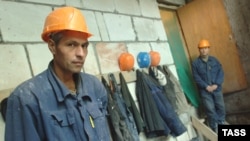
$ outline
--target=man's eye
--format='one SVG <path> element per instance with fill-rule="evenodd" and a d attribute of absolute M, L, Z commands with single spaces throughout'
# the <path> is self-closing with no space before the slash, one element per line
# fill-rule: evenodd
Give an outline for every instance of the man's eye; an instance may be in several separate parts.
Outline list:
<path fill-rule="evenodd" d="M 75 47 L 77 45 L 73 43 L 69 43 L 68 46 L 71 47 Z"/>
<path fill-rule="evenodd" d="M 87 48 L 89 44 L 88 42 L 83 44 L 82 43 L 82 48 Z"/>

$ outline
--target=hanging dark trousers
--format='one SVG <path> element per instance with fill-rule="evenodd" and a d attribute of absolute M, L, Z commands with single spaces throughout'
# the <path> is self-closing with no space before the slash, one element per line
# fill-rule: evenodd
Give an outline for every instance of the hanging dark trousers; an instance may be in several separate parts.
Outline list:
<path fill-rule="evenodd" d="M 117 102 L 114 101 L 111 95 L 113 94 L 111 89 L 109 85 L 103 76 L 102 78 L 101 76 L 102 82 L 107 91 L 108 97 L 108 115 L 109 113 L 108 120 L 111 132 L 111 134 L 113 141 L 131 141 L 132 139 L 132 137 L 130 133 L 126 124 L 125 118 L 121 111 L 120 110 L 118 106 Z"/>
<path fill-rule="evenodd" d="M 134 118 L 138 133 L 138 134 L 144 130 L 145 124 L 137 108 L 133 98 L 132 97 L 132 96 L 129 90 L 126 82 L 124 78 L 122 73 L 120 72 L 119 74 L 121 90 L 121 93 L 125 102 L 127 106 L 131 112 Z"/>
<path fill-rule="evenodd" d="M 130 134 L 132 137 L 130 141 L 139 141 L 139 136 L 137 130 L 137 129 L 133 116 L 131 112 L 124 101 L 122 95 L 115 78 L 114 76 L 115 75 L 111 73 L 108 75 L 109 79 L 109 80 L 113 89 L 112 91 L 113 91 L 112 97 L 115 102 L 116 102 L 119 109 L 120 109 L 121 113 L 125 118 L 125 122 L 130 133 Z"/>

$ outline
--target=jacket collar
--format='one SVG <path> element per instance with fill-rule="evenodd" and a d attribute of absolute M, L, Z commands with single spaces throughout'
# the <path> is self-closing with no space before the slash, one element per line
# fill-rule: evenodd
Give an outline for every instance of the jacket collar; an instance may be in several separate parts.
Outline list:
<path fill-rule="evenodd" d="M 53 59 L 49 64 L 48 69 L 48 77 L 50 84 L 51 82 L 52 89 L 53 89 L 58 101 L 60 102 L 64 101 L 64 100 L 68 95 L 72 95 L 71 94 L 70 90 L 66 87 L 56 75 L 53 69 L 52 64 Z M 86 90 L 85 85 L 84 86 L 80 72 L 79 74 L 76 74 L 75 78 L 77 86 L 77 90 L 78 97 L 83 97 L 81 98 L 87 97 L 91 99 L 89 100 L 92 100 L 92 96 L 88 94 L 88 93 Z"/>

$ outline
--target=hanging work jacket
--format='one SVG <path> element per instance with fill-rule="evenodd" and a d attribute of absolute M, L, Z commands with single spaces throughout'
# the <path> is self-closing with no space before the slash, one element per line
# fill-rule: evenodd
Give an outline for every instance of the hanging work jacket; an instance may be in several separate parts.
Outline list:
<path fill-rule="evenodd" d="M 129 141 L 133 138 L 132 137 L 129 131 L 125 121 L 125 118 L 119 108 L 117 104 L 113 99 L 111 95 L 112 95 L 112 90 L 111 90 L 109 85 L 103 76 L 101 78 L 103 84 L 107 91 L 108 97 L 108 111 L 109 117 L 108 115 L 108 120 L 110 127 L 112 139 L 115 141 Z"/>
<path fill-rule="evenodd" d="M 138 134 L 144 130 L 145 124 L 137 108 L 133 98 L 132 97 L 125 80 L 122 73 L 119 73 L 120 82 L 121 88 L 121 93 L 125 102 L 127 106 L 131 112 L 134 118 L 138 133 Z"/>
<path fill-rule="evenodd" d="M 138 70 L 136 70 L 136 95 L 138 100 L 140 112 L 143 120 L 144 120 L 146 126 L 145 127 L 145 133 L 146 137 L 150 138 L 162 136 L 168 136 L 170 132 L 170 130 L 166 124 L 163 120 L 160 114 L 155 102 L 147 85 L 144 79 L 143 80 L 142 72 L 141 72 Z"/>
<path fill-rule="evenodd" d="M 165 94 L 163 89 L 152 77 L 147 74 L 143 72 L 142 75 L 142 77 L 146 83 L 150 90 L 152 96 L 155 101 L 157 107 L 162 118 L 167 125 L 171 131 L 171 134 L 174 136 L 178 136 L 185 132 L 186 132 L 186 128 L 179 118 L 177 114 L 168 100 Z"/>
<path fill-rule="evenodd" d="M 164 66 L 157 66 L 155 69 L 157 69 L 157 71 L 163 72 L 167 80 L 167 84 L 163 86 L 162 86 L 165 92 L 166 93 L 164 93 L 172 106 L 175 110 L 176 112 L 185 111 L 189 105 L 188 104 L 187 100 L 183 91 L 177 79 L 172 73 L 166 65 L 162 65 Z M 156 80 L 157 80 L 156 77 L 157 77 L 153 70 L 153 69 L 155 68 L 151 67 L 149 69 L 149 75 L 155 79 Z"/>

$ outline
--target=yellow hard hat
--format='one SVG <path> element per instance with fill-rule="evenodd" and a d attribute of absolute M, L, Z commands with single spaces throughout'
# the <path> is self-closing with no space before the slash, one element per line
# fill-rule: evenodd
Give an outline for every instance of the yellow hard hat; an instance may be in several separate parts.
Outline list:
<path fill-rule="evenodd" d="M 204 39 L 200 40 L 200 41 L 198 45 L 198 48 L 203 48 L 210 47 L 210 44 L 208 40 Z"/>
<path fill-rule="evenodd" d="M 65 30 L 78 31 L 84 33 L 82 34 L 86 34 L 87 39 L 88 38 L 93 35 L 92 34 L 88 32 L 88 31 L 85 19 L 80 10 L 77 9 L 73 7 L 63 7 L 56 9 L 49 14 L 46 19 L 44 26 L 43 32 L 41 36 L 44 41 L 46 42 L 49 40 L 49 36 L 51 33 L 60 31 Z"/>

